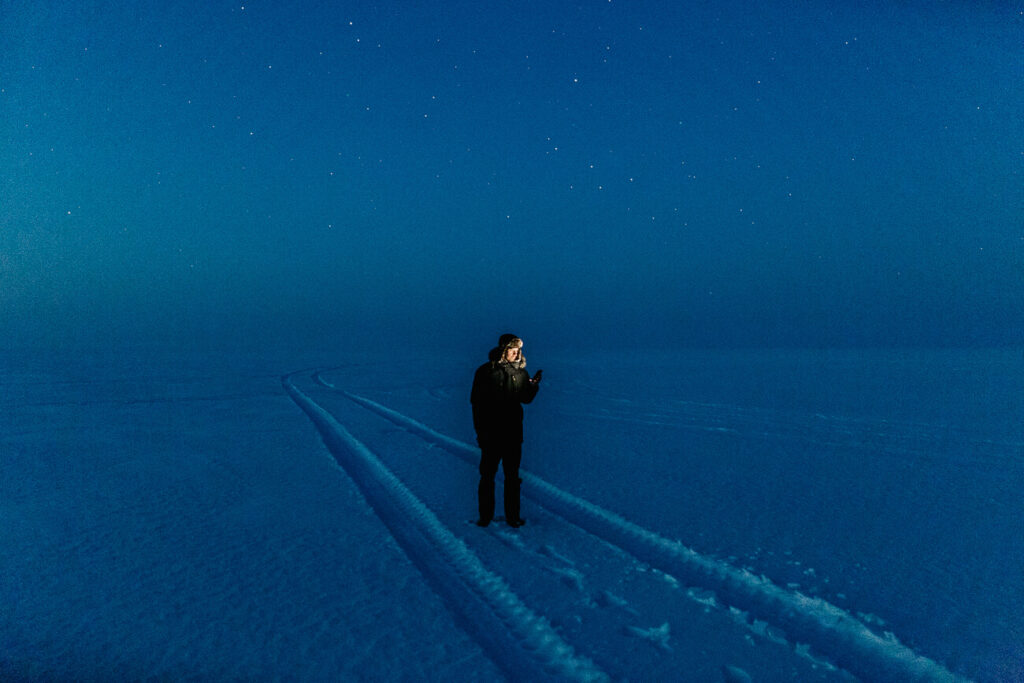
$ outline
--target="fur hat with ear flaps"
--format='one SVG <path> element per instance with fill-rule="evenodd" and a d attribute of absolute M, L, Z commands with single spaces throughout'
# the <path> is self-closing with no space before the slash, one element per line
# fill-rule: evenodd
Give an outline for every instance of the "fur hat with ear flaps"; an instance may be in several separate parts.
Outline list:
<path fill-rule="evenodd" d="M 505 353 L 508 348 L 517 348 L 521 349 L 523 346 L 523 341 L 517 336 L 513 334 L 502 334 L 499 339 L 499 344 L 497 348 L 492 350 L 489 356 L 493 362 L 503 362 Z M 520 350 L 519 359 L 508 364 L 514 367 L 522 369 L 526 367 L 526 360 Z"/>

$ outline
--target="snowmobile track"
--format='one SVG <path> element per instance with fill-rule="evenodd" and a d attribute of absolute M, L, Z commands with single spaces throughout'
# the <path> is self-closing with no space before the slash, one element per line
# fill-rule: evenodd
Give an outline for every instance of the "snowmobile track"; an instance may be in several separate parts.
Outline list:
<path fill-rule="evenodd" d="M 609 677 L 588 659 L 579 656 L 561 638 L 544 618 L 538 616 L 526 606 L 501 577 L 489 571 L 463 541 L 450 532 L 430 510 L 361 442 L 354 437 L 325 410 L 295 387 L 289 375 L 282 378 L 283 388 L 312 421 L 337 463 L 352 479 L 407 555 L 452 607 L 467 629 L 496 663 L 514 678 L 524 677 L 534 680 L 606 681 Z"/>
<path fill-rule="evenodd" d="M 804 643 L 835 665 L 865 680 L 934 681 L 963 681 L 936 661 L 916 653 L 889 634 L 879 635 L 850 613 L 824 600 L 782 588 L 768 579 L 737 568 L 723 561 L 703 555 L 677 541 L 670 540 L 597 505 L 560 489 L 521 469 L 524 495 L 582 529 L 618 547 L 638 559 L 675 577 L 686 585 L 714 591 L 722 602 L 782 630 L 792 643 Z M 479 457 L 477 449 L 471 445 L 440 433 L 409 417 L 373 401 L 341 389 L 323 379 L 321 370 L 314 374 L 314 379 L 323 386 L 339 392 L 352 401 L 475 466 Z"/>

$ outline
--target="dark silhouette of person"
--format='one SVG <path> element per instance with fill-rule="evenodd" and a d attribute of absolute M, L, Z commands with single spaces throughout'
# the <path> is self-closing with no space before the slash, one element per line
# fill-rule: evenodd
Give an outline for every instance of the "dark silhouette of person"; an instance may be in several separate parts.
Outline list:
<path fill-rule="evenodd" d="M 522 353 L 523 341 L 515 335 L 505 334 L 500 337 L 498 347 L 491 350 L 488 362 L 476 369 L 471 392 L 471 401 L 474 426 L 481 451 L 480 480 L 478 488 L 479 526 L 486 526 L 493 520 L 495 500 L 495 477 L 500 462 L 504 475 L 504 507 L 506 523 L 515 528 L 525 524 L 520 515 L 520 484 L 519 470 L 523 437 L 523 404 L 530 403 L 537 394 L 542 373 L 539 369 L 532 379 L 525 370 L 526 362 Z"/>

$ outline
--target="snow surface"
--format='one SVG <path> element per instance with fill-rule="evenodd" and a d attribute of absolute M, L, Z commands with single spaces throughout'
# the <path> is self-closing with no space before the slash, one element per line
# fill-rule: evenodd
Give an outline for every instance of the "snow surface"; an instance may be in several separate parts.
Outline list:
<path fill-rule="evenodd" d="M 272 358 L 210 358 L 8 355 L 0 371 L 4 388 L 0 446 L 0 680 L 46 679 L 601 680 L 1022 680 L 1024 676 L 1024 587 L 1020 492 L 1024 479 L 1021 352 L 1011 351 L 690 352 L 530 356 L 531 369 L 546 369 L 540 396 L 525 411 L 523 528 L 475 527 L 476 460 L 467 390 L 478 359 L 329 354 Z"/>

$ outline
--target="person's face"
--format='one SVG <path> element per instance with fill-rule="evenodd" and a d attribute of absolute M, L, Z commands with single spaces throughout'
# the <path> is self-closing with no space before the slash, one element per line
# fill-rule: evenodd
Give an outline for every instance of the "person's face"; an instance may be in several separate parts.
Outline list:
<path fill-rule="evenodd" d="M 505 352 L 505 360 L 511 362 L 518 360 L 520 356 L 520 347 L 512 346 L 507 348 Z"/>

